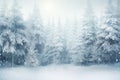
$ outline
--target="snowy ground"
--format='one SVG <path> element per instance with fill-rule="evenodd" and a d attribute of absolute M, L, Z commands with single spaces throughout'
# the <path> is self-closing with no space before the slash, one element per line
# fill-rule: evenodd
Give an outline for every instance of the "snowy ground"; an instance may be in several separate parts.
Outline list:
<path fill-rule="evenodd" d="M 85 67 L 65 65 L 63 66 L 55 66 L 51 65 L 53 66 L 42 67 L 36 68 L 22 68 L 24 67 L 18 68 L 8 68 L 0 69 L 0 80 L 120 80 L 120 70 L 119 66 L 115 67 L 117 66 L 93 66 Z"/>

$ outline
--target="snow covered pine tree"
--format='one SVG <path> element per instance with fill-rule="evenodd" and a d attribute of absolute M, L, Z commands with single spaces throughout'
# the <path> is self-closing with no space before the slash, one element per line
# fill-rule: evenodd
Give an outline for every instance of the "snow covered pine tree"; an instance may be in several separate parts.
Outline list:
<path fill-rule="evenodd" d="M 100 29 L 97 35 L 97 44 L 96 42 L 97 46 L 96 45 L 97 49 L 96 53 L 99 55 L 102 62 L 103 63 L 113 63 L 118 62 L 120 61 L 119 57 L 120 59 L 120 53 L 119 55 L 120 51 L 120 21 L 119 12 L 117 12 L 117 15 L 115 9 L 112 4 L 112 0 L 109 0 L 108 3 L 108 5 L 105 13 L 101 19 L 101 24 L 100 22 L 101 26 L 100 24 Z M 117 8 L 120 6 L 119 4 Z"/>
<path fill-rule="evenodd" d="M 34 6 L 32 15 L 29 20 L 28 22 L 28 26 L 27 24 L 28 28 L 29 32 L 28 30 L 29 35 L 28 33 L 29 41 L 29 49 L 26 60 L 26 65 L 36 66 L 41 65 L 42 65 L 43 49 L 44 51 L 45 37 L 44 26 L 43 26 L 41 17 L 39 7 L 37 3 L 39 2 L 36 0 Z"/>

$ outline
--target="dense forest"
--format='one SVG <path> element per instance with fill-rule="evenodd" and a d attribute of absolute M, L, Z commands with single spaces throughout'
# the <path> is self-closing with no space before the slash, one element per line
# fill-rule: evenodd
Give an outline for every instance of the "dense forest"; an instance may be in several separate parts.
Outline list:
<path fill-rule="evenodd" d="M 27 66 L 44 66 L 52 64 L 67 64 L 82 65 L 103 64 L 110 64 L 119 63 L 120 61 L 120 0 L 116 0 L 118 1 L 116 5 L 117 6 L 112 5 L 112 0 L 108 0 L 107 6 L 103 14 L 99 19 L 94 15 L 94 11 L 91 4 L 90 0 L 88 0 L 86 4 L 87 4 L 83 17 L 80 22 L 80 24 L 77 23 L 78 21 L 71 25 L 67 19 L 65 25 L 61 24 L 61 19 L 57 19 L 57 25 L 54 25 L 54 21 L 53 19 L 52 24 L 46 24 L 46 26 L 45 26 L 41 23 L 43 22 L 41 17 L 39 8 L 37 4 L 34 5 L 33 11 L 28 20 L 24 20 L 19 6 L 17 0 L 14 0 L 14 1 L 9 11 L 8 12 L 7 6 L 5 1 L 3 1 L 2 5 L 0 5 L 0 56 L 0 66 L 3 67 Z M 49 30 L 48 27 L 52 27 Z M 60 27 L 64 26 L 64 28 Z M 68 28 L 71 27 L 73 28 Z"/>

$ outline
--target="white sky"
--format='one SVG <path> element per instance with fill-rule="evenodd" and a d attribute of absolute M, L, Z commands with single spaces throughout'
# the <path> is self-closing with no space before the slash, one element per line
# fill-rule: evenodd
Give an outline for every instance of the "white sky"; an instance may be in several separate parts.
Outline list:
<path fill-rule="evenodd" d="M 75 17 L 79 18 L 85 9 L 84 9 L 86 6 L 86 0 L 37 0 L 35 1 L 39 1 L 38 4 L 40 8 L 40 10 L 41 16 L 43 20 L 46 20 L 50 18 L 54 18 L 55 19 L 59 17 L 60 18 L 62 18 L 62 20 L 66 20 L 64 19 L 68 18 L 72 20 Z M 33 9 L 32 10 L 35 0 L 18 0 L 20 5 L 22 9 L 21 8 L 24 18 L 26 19 L 28 18 L 30 13 L 31 13 Z M 107 3 L 105 3 L 109 0 L 91 0 L 92 6 L 95 12 L 99 15 L 105 7 Z M 13 0 L 5 0 L 8 2 L 8 6 L 9 5 L 11 4 Z M 116 0 L 114 0 L 115 3 Z M 1 1 L 3 0 L 0 0 Z"/>

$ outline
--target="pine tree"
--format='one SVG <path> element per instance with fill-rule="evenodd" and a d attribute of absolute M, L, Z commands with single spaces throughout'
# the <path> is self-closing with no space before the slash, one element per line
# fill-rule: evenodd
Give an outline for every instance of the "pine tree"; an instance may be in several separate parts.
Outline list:
<path fill-rule="evenodd" d="M 14 63 L 18 65 L 24 64 L 25 58 L 25 56 L 27 52 L 27 45 L 28 41 L 26 35 L 26 29 L 24 21 L 22 17 L 22 12 L 21 14 L 20 8 L 18 2 L 19 1 L 14 0 L 12 5 L 10 13 L 11 13 L 9 17 L 9 24 L 10 28 L 9 39 L 10 37 L 9 47 L 11 47 L 14 51 L 14 53 L 13 51 L 11 55 L 12 61 L 12 65 L 13 67 Z M 11 35 L 12 34 L 14 35 Z"/>
<path fill-rule="evenodd" d="M 118 57 L 120 50 L 120 46 L 119 48 L 120 42 L 120 19 L 115 13 L 115 12 L 114 8 L 112 4 L 112 0 L 108 0 L 108 5 L 106 11 L 101 20 L 101 24 L 100 27 L 101 25 L 97 38 L 97 52 L 99 55 L 103 63 L 112 63 L 117 62 L 119 61 Z"/>
<path fill-rule="evenodd" d="M 32 46 L 33 50 L 32 48 L 33 52 L 31 52 L 35 55 L 36 54 L 37 55 L 36 58 L 37 59 L 39 60 L 39 64 L 41 64 L 42 60 L 42 58 L 44 47 L 45 41 L 44 26 L 42 25 L 42 21 L 39 8 L 37 2 L 37 0 L 34 5 L 33 12 L 30 18 L 30 21 L 28 23 L 29 33 L 28 37 L 29 36 L 30 43 L 29 43 L 30 45 L 32 41 L 34 43 L 33 46 L 29 45 L 30 49 L 31 49 Z M 31 53 L 28 53 L 27 56 L 31 55 Z M 36 53 L 33 53 L 34 52 Z"/>
<path fill-rule="evenodd" d="M 88 0 L 87 1 L 87 6 L 85 14 L 83 18 L 82 25 L 81 24 L 82 30 L 84 32 L 81 32 L 82 36 L 80 36 L 81 38 L 80 42 L 82 42 L 81 47 L 81 53 L 78 54 L 81 56 L 83 57 L 81 58 L 82 57 L 78 57 L 83 60 L 79 60 L 83 62 L 81 63 L 88 64 L 92 62 L 94 62 L 94 58 L 93 55 L 94 57 L 93 50 L 95 44 L 96 38 L 96 28 L 97 26 L 95 21 L 95 17 L 92 9 L 91 2 Z"/>
<path fill-rule="evenodd" d="M 44 60 L 45 62 L 44 63 L 45 65 L 50 64 L 60 64 L 64 62 L 62 62 L 62 58 L 63 54 L 62 56 L 63 52 L 63 46 L 64 46 L 62 42 L 63 42 L 62 39 L 62 38 L 61 34 L 59 30 L 61 24 L 58 19 L 58 24 L 59 25 L 55 26 L 53 21 L 51 26 L 53 29 L 51 33 L 51 35 L 50 33 L 48 39 L 47 37 L 47 42 L 45 47 L 44 56 Z"/>
<path fill-rule="evenodd" d="M 9 36 L 11 33 L 9 27 L 10 29 L 9 25 L 8 16 L 7 15 L 7 11 L 6 0 L 1 1 L 3 2 L 1 6 L 0 17 L 0 58 L 1 56 L 0 62 L 2 66 L 9 66 L 10 60 L 10 55 L 6 53 L 10 53 L 15 51 L 11 48 L 9 48 Z"/>
<path fill-rule="evenodd" d="M 60 52 L 59 57 L 59 63 L 62 64 L 68 64 L 69 62 L 69 57 L 67 43 L 66 34 L 66 29 L 64 27 L 65 30 L 61 29 L 63 28 L 63 25 L 62 25 L 60 17 L 58 19 L 57 28 L 58 32 L 56 32 L 60 34 L 56 35 L 60 37 L 59 40 L 59 42 L 58 43 L 62 45 L 57 47 L 61 48 L 61 50 L 59 50 L 59 54 Z"/>
<path fill-rule="evenodd" d="M 80 44 L 81 45 L 80 43 L 82 43 L 78 41 L 80 41 L 80 37 L 78 36 L 80 36 L 80 32 L 78 32 L 78 28 L 76 27 L 78 27 L 78 23 L 76 17 L 75 15 L 74 20 L 74 24 L 72 26 L 72 30 L 69 32 L 71 32 L 70 36 L 72 37 L 70 39 L 72 40 L 68 43 L 71 44 L 69 51 L 70 56 L 71 60 L 70 58 L 71 63 L 76 64 L 76 65 L 80 63 L 79 57 L 81 57 L 79 55 L 81 52 Z"/>
<path fill-rule="evenodd" d="M 0 13 L 0 66 L 2 66 L 4 58 L 3 60 L 3 52 L 2 47 L 3 49 L 3 42 L 1 34 L 2 34 L 5 29 L 6 31 L 7 25 L 6 24 L 7 20 L 6 22 L 6 16 L 3 14 L 6 14 L 6 10 L 5 12 L 6 8 L 4 2 L 2 4 L 4 5 L 1 6 Z"/>

